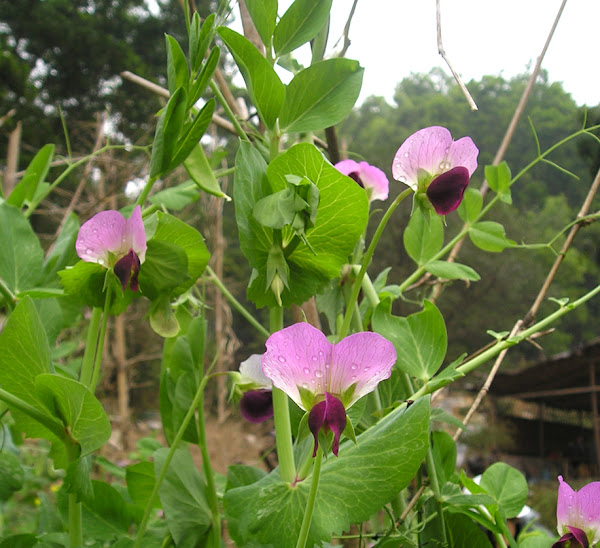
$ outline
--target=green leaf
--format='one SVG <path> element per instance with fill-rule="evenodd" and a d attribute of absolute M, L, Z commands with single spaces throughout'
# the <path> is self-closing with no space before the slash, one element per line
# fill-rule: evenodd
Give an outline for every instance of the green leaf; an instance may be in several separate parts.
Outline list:
<path fill-rule="evenodd" d="M 180 326 L 176 316 L 171 305 L 170 298 L 166 295 L 161 295 L 155 299 L 150 308 L 149 313 L 149 319 L 152 329 L 159 335 L 166 338 L 176 337 L 180 330 Z"/>
<path fill-rule="evenodd" d="M 479 190 L 472 188 L 467 188 L 464 194 L 463 199 L 457 211 L 462 220 L 466 223 L 470 223 L 475 221 L 479 215 L 481 211 L 483 203 L 483 198 Z"/>
<path fill-rule="evenodd" d="M 527 481 L 521 472 L 513 467 L 501 462 L 497 462 L 488 468 L 482 475 L 480 485 L 483 488 L 495 499 L 506 518 L 512 518 L 518 515 L 527 501 L 528 491 Z"/>
<path fill-rule="evenodd" d="M 457 450 L 455 442 L 447 432 L 441 431 L 435 431 L 431 433 L 431 443 L 436 472 L 438 476 L 439 483 L 443 484 L 449 481 L 455 472 L 457 454 Z"/>
<path fill-rule="evenodd" d="M 128 493 L 135 504 L 143 508 L 147 505 L 151 494 L 154 488 L 155 482 L 154 466 L 151 462 L 143 461 L 126 467 L 126 480 Z M 153 508 L 160 508 L 161 506 L 158 496 L 153 503 Z"/>
<path fill-rule="evenodd" d="M 512 200 L 510 188 L 512 177 L 510 169 L 505 160 L 496 166 L 490 165 L 485 166 L 485 176 L 490 188 L 497 193 L 502 201 L 508 204 L 512 204 Z"/>
<path fill-rule="evenodd" d="M 32 548 L 39 545 L 37 536 L 32 534 L 18 534 L 16 535 L 12 535 L 5 537 L 0 542 L 0 548 Z"/>
<path fill-rule="evenodd" d="M 281 111 L 280 124 L 283 131 L 288 132 L 299 132 L 314 131 L 328 127 L 341 121 L 352 109 L 360 93 L 364 69 L 355 61 L 343 58 L 335 58 L 318 62 L 297 73 L 288 86 L 285 95 L 285 102 Z"/>
<path fill-rule="evenodd" d="M 191 29 L 189 40 L 189 44 L 190 62 L 192 66 L 192 75 L 198 71 L 210 43 L 214 35 L 214 25 L 216 17 L 215 13 L 209 14 L 204 21 L 201 26 L 199 17 L 195 11 L 190 27 Z"/>
<path fill-rule="evenodd" d="M 64 488 L 67 493 L 76 495 L 78 502 L 89 501 L 94 497 L 93 488 L 90 475 L 91 471 L 90 455 L 87 457 L 79 458 L 72 462 L 67 469 L 66 475 L 64 479 Z"/>
<path fill-rule="evenodd" d="M 193 107 L 205 91 L 218 65 L 220 57 L 220 48 L 216 46 L 213 47 L 200 72 L 197 77 L 190 86 L 188 97 L 188 108 Z"/>
<path fill-rule="evenodd" d="M 483 530 L 472 520 L 464 515 L 455 514 L 450 518 L 445 520 L 448 527 L 448 533 L 451 541 L 450 545 L 454 548 L 491 548 L 491 544 Z"/>
<path fill-rule="evenodd" d="M 201 144 L 198 144 L 191 152 L 183 164 L 193 182 L 204 191 L 210 194 L 230 200 L 229 196 L 222 192 L 220 185 L 215 177 Z"/>
<path fill-rule="evenodd" d="M 250 97 L 258 112 L 260 117 L 269 128 L 273 128 L 284 102 L 286 92 L 285 87 L 270 64 L 250 41 L 243 36 L 226 27 L 219 27 L 218 32 L 232 54 L 245 81 Z"/>
<path fill-rule="evenodd" d="M 165 35 L 167 55 L 167 66 L 168 88 L 172 96 L 178 88 L 182 87 L 187 90 L 189 79 L 189 74 L 187 62 L 185 55 L 181 47 L 175 38 L 167 34 Z"/>
<path fill-rule="evenodd" d="M 196 468 L 188 449 L 178 449 L 173 456 L 166 475 L 159 491 L 160 498 L 170 532 L 176 545 L 183 548 L 194 548 L 199 545 L 209 530 L 211 523 L 211 514 L 206 500 L 205 485 L 204 480 Z M 155 454 L 155 473 L 157 476 L 165 461 L 169 449 L 165 448 L 158 450 Z"/>
<path fill-rule="evenodd" d="M 441 250 L 444 239 L 444 233 L 442 221 L 439 216 L 432 216 L 428 221 L 425 217 L 423 213 L 419 208 L 415 208 L 403 235 L 404 245 L 408 255 L 420 266 L 426 263 Z"/>
<path fill-rule="evenodd" d="M 278 4 L 277 0 L 246 0 L 246 6 L 258 33 L 263 43 L 268 47 L 270 47 L 271 42 L 276 23 Z"/>
<path fill-rule="evenodd" d="M 189 180 L 185 182 L 172 187 L 167 188 L 152 195 L 149 198 L 150 203 L 175 211 L 180 211 L 192 203 L 196 202 L 199 198 L 199 194 L 197 186 L 193 181 Z"/>
<path fill-rule="evenodd" d="M 321 29 L 329 16 L 332 0 L 295 0 L 281 18 L 278 23 L 274 31 L 273 38 L 273 44 L 276 55 L 279 56 L 289 53 L 312 39 Z"/>
<path fill-rule="evenodd" d="M 519 535 L 518 540 L 518 548 L 549 548 L 552 546 L 556 539 L 555 537 L 551 537 L 544 532 L 540 531 L 534 531 L 525 533 L 525 531 Z"/>
<path fill-rule="evenodd" d="M 30 224 L 16 207 L 5 202 L 0 204 L 0 278 L 14 294 L 36 286 L 40 278 L 44 258 L 43 251 L 35 234 Z"/>
<path fill-rule="evenodd" d="M 35 379 L 35 388 L 36 394 L 53 416 L 58 418 L 68 430 L 69 434 L 81 447 L 80 458 L 100 448 L 109 439 L 111 431 L 110 422 L 102 405 L 87 387 L 77 381 L 55 374 L 40 374 Z"/>
<path fill-rule="evenodd" d="M 46 286 L 58 285 L 59 280 L 57 273 L 68 266 L 76 263 L 79 259 L 76 252 L 75 244 L 80 225 L 77 216 L 72 212 L 67 219 L 51 249 L 45 259 L 42 270 L 43 275 L 39 285 Z"/>
<path fill-rule="evenodd" d="M 184 125 L 184 134 L 179 140 L 176 146 L 173 157 L 166 171 L 171 171 L 180 165 L 189 155 L 194 148 L 198 145 L 201 138 L 204 134 L 211 121 L 215 106 L 215 99 L 211 98 L 196 115 L 187 128 Z"/>
<path fill-rule="evenodd" d="M 311 546 L 331 538 L 332 533 L 337 534 L 349 529 L 351 524 L 367 520 L 411 482 L 427 451 L 429 411 L 428 397 L 414 403 L 408 410 L 400 409 L 389 414 L 368 430 L 357 437 L 357 446 L 348 440 L 340 445 L 339 457 L 330 456 L 323 465 L 310 533 L 307 545 Z M 253 543 L 288 548 L 295 547 L 311 483 L 310 477 L 292 487 L 280 480 L 277 470 L 262 479 L 247 486 L 228 490 L 224 497 L 225 511 L 231 537 L 241 546 Z"/>
<path fill-rule="evenodd" d="M 393 343 L 397 353 L 397 366 L 403 371 L 426 382 L 434 375 L 442 364 L 446 353 L 447 343 L 447 336 L 443 317 L 435 305 L 429 301 L 425 301 L 423 310 L 405 318 L 393 316 L 389 310 L 389 304 L 383 303 L 376 308 L 373 317 L 373 330 L 381 334 Z"/>
<path fill-rule="evenodd" d="M 171 96 L 165 108 L 163 109 L 158 122 L 152 148 L 149 177 L 155 179 L 166 173 L 174 155 L 179 136 L 181 132 L 187 111 L 186 107 L 187 99 L 187 94 L 183 88 L 178 88 Z"/>
<path fill-rule="evenodd" d="M 144 295 L 153 300 L 158 298 L 162 294 L 170 294 L 172 290 L 190 279 L 187 274 L 188 266 L 187 255 L 182 248 L 170 242 L 152 239 L 147 244 L 146 260 L 140 270 L 139 278 L 140 288 Z"/>
<path fill-rule="evenodd" d="M 460 372 L 456 369 L 462 362 L 466 355 L 464 354 L 446 367 L 437 375 L 428 381 L 427 384 L 428 393 L 431 393 L 447 385 L 464 376 L 464 373 Z"/>
<path fill-rule="evenodd" d="M 5 450 L 0 452 L 0 503 L 9 500 L 15 492 L 19 491 L 23 486 L 25 478 L 25 472 L 17 456 Z"/>
<path fill-rule="evenodd" d="M 12 191 L 7 199 L 7 203 L 20 208 L 25 201 L 31 202 L 35 195 L 39 185 L 44 182 L 49 170 L 54 156 L 55 144 L 47 144 L 38 151 L 28 166 L 22 178 Z"/>
<path fill-rule="evenodd" d="M 479 281 L 480 277 L 476 271 L 470 267 L 459 263 L 436 260 L 427 263 L 425 266 L 426 271 L 439 278 L 448 279 L 460 279 L 472 281 Z"/>
<path fill-rule="evenodd" d="M 256 203 L 253 210 L 253 216 L 260 224 L 271 228 L 282 229 L 287 225 L 291 225 L 297 213 L 307 208 L 308 204 L 295 192 L 293 188 L 286 188 L 263 198 Z"/>
<path fill-rule="evenodd" d="M 253 484 L 262 479 L 267 475 L 265 471 L 251 466 L 243 465 L 230 465 L 227 470 L 227 476 L 226 491 L 236 488 L 247 486 Z"/>
<path fill-rule="evenodd" d="M 484 221 L 473 224 L 469 231 L 469 235 L 473 244 L 485 251 L 494 252 L 500 252 L 506 248 L 515 246 L 516 242 L 507 238 L 504 227 L 499 223 L 491 221 Z"/>

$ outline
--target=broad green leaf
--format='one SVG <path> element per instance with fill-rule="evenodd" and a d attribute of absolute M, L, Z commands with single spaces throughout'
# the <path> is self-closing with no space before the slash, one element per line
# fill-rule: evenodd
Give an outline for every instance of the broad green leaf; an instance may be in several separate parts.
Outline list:
<path fill-rule="evenodd" d="M 5 202 L 0 204 L 0 278 L 14 294 L 36 286 L 41 276 L 43 261 L 43 252 L 39 242 L 30 224 L 16 207 Z"/>
<path fill-rule="evenodd" d="M 254 45 L 243 36 L 226 27 L 219 27 L 218 32 L 232 54 L 245 81 L 250 97 L 258 112 L 260 117 L 269 128 L 273 127 L 283 105 L 286 93 L 285 87 L 272 67 Z"/>
<path fill-rule="evenodd" d="M 309 546 L 329 540 L 332 535 L 348 530 L 351 524 L 367 520 L 409 484 L 428 449 L 429 398 L 423 398 L 407 409 L 399 409 L 389 414 L 368 430 L 357 437 L 357 446 L 348 440 L 340 445 L 339 457 L 330 456 L 323 465 L 308 542 Z M 310 477 L 292 487 L 280 480 L 278 470 L 250 485 L 229 490 L 224 497 L 225 511 L 231 537 L 242 547 L 250 543 L 289 548 L 295 547 L 311 483 Z"/>
<path fill-rule="evenodd" d="M 425 264 L 426 271 L 439 278 L 450 279 L 460 279 L 472 281 L 479 281 L 480 277 L 477 272 L 470 267 L 459 263 L 436 260 Z"/>
<path fill-rule="evenodd" d="M 378 306 L 373 315 L 373 327 L 376 332 L 381 334 L 393 343 L 397 353 L 397 366 L 403 371 L 426 382 L 434 375 L 442 364 L 446 353 L 447 343 L 447 337 L 445 325 L 442 315 L 434 304 L 429 301 L 425 301 L 423 310 L 406 318 L 393 316 L 389 310 L 389 304 L 383 303 Z"/>
<path fill-rule="evenodd" d="M 467 188 L 464 194 L 463 199 L 457 211 L 459 215 L 464 222 L 474 222 L 481 211 L 483 203 L 483 198 L 479 190 L 472 188 Z"/>
<path fill-rule="evenodd" d="M 296 49 L 313 38 L 321 29 L 329 16 L 332 0 L 295 0 L 281 18 L 275 28 L 273 36 L 273 44 L 275 52 L 277 56 L 283 55 Z"/>
<path fill-rule="evenodd" d="M 199 187 L 207 193 L 230 200 L 229 196 L 222 192 L 221 188 L 214 174 L 203 149 L 202 145 L 198 144 L 191 152 L 183 164 L 187 171 L 192 181 Z"/>
<path fill-rule="evenodd" d="M 28 166 L 22 178 L 12 191 L 7 199 L 7 203 L 20 208 L 25 201 L 31 202 L 35 195 L 39 185 L 44 182 L 49 170 L 54 156 L 55 144 L 48 144 L 41 148 L 38 152 Z"/>
<path fill-rule="evenodd" d="M 212 119 L 212 117 L 215 107 L 215 99 L 211 98 L 195 116 L 191 123 L 187 127 L 183 126 L 183 133 L 176 146 L 173 157 L 167 169 L 168 172 L 177 167 L 188 157 L 191 152 L 199 143 Z"/>
<path fill-rule="evenodd" d="M 185 251 L 177 245 L 167 241 L 152 239 L 147 244 L 146 260 L 140 269 L 139 280 L 141 291 L 152 300 L 156 299 L 162 294 L 170 294 L 175 288 L 189 280 L 187 273 L 188 267 L 188 260 Z"/>
<path fill-rule="evenodd" d="M 264 470 L 250 466 L 244 465 L 230 465 L 227 470 L 227 476 L 226 491 L 236 488 L 250 485 L 262 479 L 267 475 Z"/>
<path fill-rule="evenodd" d="M 55 374 L 44 374 L 38 375 L 35 379 L 35 391 L 40 400 L 54 417 L 58 418 L 69 432 L 71 437 L 81 446 L 80 458 L 100 448 L 109 439 L 111 431 L 110 422 L 102 405 L 87 387 L 77 381 Z"/>
<path fill-rule="evenodd" d="M 256 203 L 253 210 L 253 216 L 257 220 L 264 226 L 272 228 L 282 229 L 287 225 L 291 225 L 297 213 L 307 208 L 308 204 L 295 192 L 293 188 L 287 188 L 269 195 L 263 198 Z"/>
<path fill-rule="evenodd" d="M 507 238 L 504 227 L 499 223 L 491 221 L 484 221 L 473 224 L 468 232 L 472 242 L 477 246 L 485 251 L 494 252 L 500 252 L 506 248 L 515 246 L 516 242 Z"/>
<path fill-rule="evenodd" d="M 278 0 L 246 0 L 246 6 L 258 33 L 263 43 L 266 47 L 270 47 L 271 42 L 276 23 L 278 4 Z"/>
<path fill-rule="evenodd" d="M 182 87 L 187 90 L 189 79 L 189 72 L 186 58 L 181 47 L 175 38 L 167 34 L 165 36 L 167 55 L 167 66 L 168 86 L 169 92 L 172 96 L 178 88 Z"/>
<path fill-rule="evenodd" d="M 0 503 L 4 502 L 10 499 L 14 493 L 20 490 L 23 486 L 25 479 L 25 472 L 17 456 L 6 450 L 0 451 Z"/>
<path fill-rule="evenodd" d="M 485 177 L 491 189 L 498 194 L 502 201 L 508 204 L 512 204 L 512 200 L 510 188 L 512 178 L 510 169 L 505 160 L 496 166 L 492 165 L 485 166 Z"/>
<path fill-rule="evenodd" d="M 178 547 L 187 548 L 194 548 L 201 544 L 211 525 L 211 514 L 206 499 L 206 488 L 204 480 L 196 468 L 188 449 L 178 449 L 173 456 L 166 475 L 159 491 L 160 500 L 166 516 L 168 526 L 174 542 Z M 154 456 L 155 474 L 158 475 L 164 464 L 169 449 L 164 448 L 157 451 Z"/>
<path fill-rule="evenodd" d="M 176 211 L 180 211 L 187 206 L 199 199 L 199 193 L 197 185 L 190 180 L 175 186 L 167 188 L 152 195 L 149 198 L 150 203 Z"/>
<path fill-rule="evenodd" d="M 343 58 L 335 58 L 318 62 L 297 73 L 288 86 L 285 95 L 285 102 L 281 111 L 280 124 L 283 131 L 288 132 L 299 132 L 314 131 L 328 127 L 341 121 L 352 109 L 360 93 L 364 69 L 355 61 Z"/>
<path fill-rule="evenodd" d="M 436 472 L 438 476 L 438 481 L 442 485 L 450 480 L 455 471 L 457 454 L 456 444 L 450 435 L 444 431 L 435 431 L 431 433 L 431 443 Z"/>
<path fill-rule="evenodd" d="M 131 465 L 126 468 L 126 480 L 128 493 L 135 504 L 143 508 L 147 505 L 155 483 L 154 465 L 146 460 L 138 463 Z M 153 508 L 161 508 L 158 496 L 153 503 Z"/>
<path fill-rule="evenodd" d="M 491 548 L 491 544 L 483 530 L 472 520 L 465 515 L 456 514 L 445 520 L 448 528 L 448 534 L 453 548 Z"/>
<path fill-rule="evenodd" d="M 183 88 L 178 88 L 171 96 L 165 108 L 163 109 L 158 122 L 152 148 L 149 177 L 154 179 L 164 174 L 167 170 L 173 158 L 186 115 L 187 94 Z"/>
<path fill-rule="evenodd" d="M 415 208 L 407 226 L 404 231 L 403 238 L 405 248 L 409 256 L 420 266 L 426 263 L 436 254 L 441 250 L 444 239 L 444 231 L 442 221 L 439 216 L 432 216 L 428 221 L 425 217 L 423 213 L 419 208 Z"/>
<path fill-rule="evenodd" d="M 0 542 L 0 548 L 31 548 L 39 546 L 38 537 L 32 534 L 17 534 L 4 537 Z"/>
<path fill-rule="evenodd" d="M 532 532 L 521 533 L 518 538 L 518 548 L 550 548 L 556 540 L 556 537 L 550 537 L 547 533 L 540 531 L 530 531 Z"/>
<path fill-rule="evenodd" d="M 170 298 L 166 295 L 162 295 L 155 299 L 151 306 L 148 314 L 151 327 L 158 335 L 167 338 L 176 337 L 180 330 L 180 326 L 176 316 L 171 305 Z"/>
<path fill-rule="evenodd" d="M 482 475 L 480 485 L 483 488 L 495 499 L 506 518 L 512 518 L 518 515 L 527 501 L 528 491 L 527 481 L 521 472 L 513 467 L 501 462 L 497 462 L 488 468 Z"/>
<path fill-rule="evenodd" d="M 461 364 L 466 355 L 465 353 L 446 367 L 438 374 L 427 382 L 428 393 L 431 393 L 447 385 L 464 376 L 464 373 L 457 371 L 456 367 Z"/>
<path fill-rule="evenodd" d="M 308 246 L 296 236 L 293 244 L 286 247 L 284 253 L 289 269 L 289 287 L 284 288 L 281 296 L 284 306 L 289 306 L 292 302 L 300 304 L 323 289 L 329 280 L 339 276 L 340 270 L 352 252 L 366 225 L 368 212 L 368 203 L 365 191 L 333 167 L 312 144 L 302 143 L 294 146 L 271 162 L 267 170 L 268 182 L 264 178 L 264 160 L 256 158 L 258 153 L 242 153 L 252 157 L 251 172 L 236 169 L 235 181 L 244 181 L 234 186 L 236 209 L 241 248 L 257 273 L 250 286 L 248 296 L 259 306 L 273 306 L 276 301 L 272 291 L 267 291 L 267 260 L 273 241 L 273 231 L 259 224 L 252 216 L 254 204 L 262 198 L 287 187 L 289 175 L 308 178 L 319 190 L 319 200 L 314 227 L 307 229 L 305 235 Z"/>

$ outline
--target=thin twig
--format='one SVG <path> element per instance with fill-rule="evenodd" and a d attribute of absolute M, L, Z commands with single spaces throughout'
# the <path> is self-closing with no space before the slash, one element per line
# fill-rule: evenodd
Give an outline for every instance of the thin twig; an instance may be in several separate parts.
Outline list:
<path fill-rule="evenodd" d="M 358 0 L 354 0 L 354 1 L 344 28 L 343 35 L 344 40 L 342 49 L 338 55 L 338 57 L 344 57 L 348 49 L 351 44 L 351 40 L 349 38 L 349 33 L 352 20 L 354 15 Z"/>
<path fill-rule="evenodd" d="M 538 312 L 542 302 L 544 300 L 560 266 L 577 233 L 581 227 L 581 223 L 576 223 L 571 229 L 558 255 L 529 311 L 528 311 L 523 320 L 518 320 L 511 331 L 509 338 L 515 336 L 522 328 L 532 324 Z M 464 426 L 468 423 L 487 393 L 500 366 L 503 361 L 508 349 L 504 349 L 498 356 L 482 387 L 477 395 L 466 416 L 463 422 Z M 578 214 L 577 218 L 581 218 L 586 216 L 591 206 L 593 199 L 597 192 L 600 185 L 600 171 L 599 169 L 594 180 Z M 454 435 L 455 442 L 459 437 L 463 428 L 458 428 Z"/>
<path fill-rule="evenodd" d="M 400 521 L 404 521 L 412 509 L 418 501 L 425 489 L 425 485 L 422 485 L 417 491 L 408 504 L 400 517 Z"/>
<path fill-rule="evenodd" d="M 512 139 L 518 123 L 524 111 L 540 71 L 542 62 L 546 53 L 565 6 L 567 0 L 563 0 L 552 26 L 540 55 L 537 60 L 535 67 L 529 79 L 518 104 L 493 161 L 491 165 L 497 165 L 501 162 Z M 456 243 L 449 255 L 447 261 L 454 262 L 462 247 L 464 241 L 464 237 Z M 442 289 L 442 284 L 437 284 L 434 288 L 430 300 L 435 301 L 440 294 Z M 480 190 L 481 196 L 485 197 L 489 187 L 488 182 L 484 180 Z"/>
<path fill-rule="evenodd" d="M 478 108 L 470 93 L 462 81 L 462 79 L 454 69 L 447 56 L 442 44 L 441 25 L 441 19 L 440 0 L 436 0 L 436 11 L 437 33 L 437 40 L 438 52 L 447 64 L 461 90 L 468 102 L 472 111 L 477 111 Z"/>
<path fill-rule="evenodd" d="M 146 89 L 160 96 L 168 99 L 170 95 L 168 90 L 152 82 L 129 71 L 123 71 L 120 75 L 125 79 L 137 84 Z M 214 113 L 212 117 L 212 122 L 233 134 L 238 135 L 232 123 Z"/>

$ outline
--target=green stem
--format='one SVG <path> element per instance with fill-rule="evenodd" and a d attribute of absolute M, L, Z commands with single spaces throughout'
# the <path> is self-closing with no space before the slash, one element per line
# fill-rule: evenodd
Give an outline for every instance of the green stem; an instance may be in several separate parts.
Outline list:
<path fill-rule="evenodd" d="M 17 298 L 6 284 L 2 278 L 0 278 L 0 293 L 6 300 L 8 306 L 10 310 L 14 309 L 17 302 Z"/>
<path fill-rule="evenodd" d="M 102 313 L 102 309 L 98 307 L 94 307 L 92 310 L 92 314 L 89 322 L 85 348 L 80 375 L 80 382 L 87 387 L 91 386 L 94 362 L 99 334 L 100 321 Z"/>
<path fill-rule="evenodd" d="M 149 177 L 148 180 L 144 186 L 134 205 L 136 206 L 138 205 L 143 206 L 154 184 L 158 179 L 157 177 Z"/>
<path fill-rule="evenodd" d="M 207 489 L 207 497 L 212 516 L 214 532 L 211 537 L 214 541 L 214 548 L 220 548 L 221 544 L 221 520 L 219 510 L 219 504 L 214 479 L 213 471 L 210 460 L 206 438 L 204 411 L 203 391 L 201 391 L 199 400 L 197 405 L 198 415 L 198 423 L 197 427 L 198 439 L 198 445 L 200 449 L 202 457 L 202 463 Z"/>
<path fill-rule="evenodd" d="M 96 349 L 92 377 L 89 386 L 91 392 L 94 394 L 97 383 L 101 367 L 104 343 L 110 309 L 111 291 L 110 284 L 106 290 L 105 303 L 103 315 L 102 319 L 102 323 L 98 337 L 98 341 Z"/>
<path fill-rule="evenodd" d="M 310 490 L 298 539 L 297 541 L 296 548 L 306 548 L 313 513 L 320 476 L 323 453 L 321 448 L 319 445 L 315 459 Z"/>
<path fill-rule="evenodd" d="M 360 270 L 353 285 L 349 301 L 347 305 L 343 322 L 338 335 L 338 341 L 342 339 L 347 335 L 354 310 L 353 304 L 357 301 L 362 282 L 375 250 L 382 233 L 388 222 L 392 214 L 401 202 L 409 195 L 413 192 L 410 187 L 396 197 L 382 218 L 363 258 Z"/>
<path fill-rule="evenodd" d="M 170 448 L 164 463 L 156 479 L 153 489 L 147 502 L 143 517 L 138 530 L 134 546 L 134 548 L 141 548 L 142 539 L 144 535 L 152 510 L 154 502 L 158 494 L 161 485 L 166 475 L 167 471 L 176 449 L 184 434 L 192 417 L 195 413 L 199 403 L 202 399 L 204 389 L 207 383 L 208 377 L 204 377 L 201 381 L 193 400 L 179 428 Z"/>
<path fill-rule="evenodd" d="M 280 139 L 281 137 L 279 131 L 279 122 L 280 121 L 276 120 L 273 130 L 269 134 L 270 143 L 269 141 L 270 153 L 270 160 L 272 161 L 279 155 L 280 149 L 279 150 L 280 144 Z"/>
<path fill-rule="evenodd" d="M 208 272 L 210 281 L 216 286 L 235 309 L 254 327 L 267 339 L 270 335 L 269 331 L 257 321 L 254 317 L 230 292 L 212 269 L 210 266 L 206 266 L 206 271 Z"/>
<path fill-rule="evenodd" d="M 296 477 L 296 471 L 294 458 L 288 397 L 286 393 L 279 389 L 274 387 L 272 391 L 274 419 L 277 452 L 281 479 L 288 483 L 293 483 Z M 272 333 L 283 329 L 283 309 L 280 307 L 274 307 L 270 309 L 270 327 Z"/>
<path fill-rule="evenodd" d="M 214 172 L 214 176 L 217 178 L 223 177 L 227 175 L 231 174 L 235 172 L 235 166 L 231 167 L 213 171 Z"/>
<path fill-rule="evenodd" d="M 68 496 L 68 511 L 69 533 L 69 548 L 79 548 L 83 546 L 82 517 L 82 503 L 77 501 L 77 494 L 71 492 Z M 67 455 L 69 465 L 79 458 L 79 446 L 70 441 L 66 443 Z"/>
<path fill-rule="evenodd" d="M 224 109 L 227 115 L 233 124 L 240 138 L 244 140 L 249 142 L 250 140 L 227 102 L 224 97 L 217 84 L 211 78 L 210 85 L 211 89 Z"/>
<path fill-rule="evenodd" d="M 446 527 L 442 505 L 442 497 L 438 478 L 433 457 L 433 452 L 430 444 L 426 457 L 426 465 L 429 481 L 433 492 L 437 507 L 437 511 L 440 521 L 442 533 L 442 538 L 444 546 L 448 546 L 448 541 Z"/>

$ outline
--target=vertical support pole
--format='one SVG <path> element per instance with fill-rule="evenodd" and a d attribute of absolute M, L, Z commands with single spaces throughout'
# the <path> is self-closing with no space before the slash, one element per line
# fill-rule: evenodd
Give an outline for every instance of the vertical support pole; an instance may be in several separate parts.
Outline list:
<path fill-rule="evenodd" d="M 545 404 L 542 403 L 539 408 L 539 454 L 540 458 L 544 458 L 545 452 L 544 448 L 545 442 L 544 422 L 545 412 Z"/>
<path fill-rule="evenodd" d="M 597 470 L 600 470 L 600 424 L 598 412 L 598 399 L 596 389 L 595 364 L 592 360 L 590 364 L 590 379 L 591 401 L 593 417 L 594 439 L 595 444 L 596 462 Z"/>

